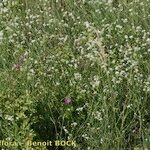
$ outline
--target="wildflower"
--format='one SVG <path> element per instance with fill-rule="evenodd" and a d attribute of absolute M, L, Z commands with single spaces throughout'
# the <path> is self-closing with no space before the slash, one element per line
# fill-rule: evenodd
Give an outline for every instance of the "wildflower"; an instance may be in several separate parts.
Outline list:
<path fill-rule="evenodd" d="M 14 70 L 15 68 L 15 70 L 19 71 L 21 66 L 19 65 L 21 64 L 14 64 L 12 69 Z"/>
<path fill-rule="evenodd" d="M 66 131 L 64 132 L 68 134 L 69 133 L 65 126 L 63 126 L 63 130 Z"/>
<path fill-rule="evenodd" d="M 71 104 L 72 102 L 73 101 L 69 98 L 65 98 L 64 100 L 64 104 L 67 105 Z"/>
<path fill-rule="evenodd" d="M 0 42 L 3 38 L 3 31 L 0 31 Z"/>
<path fill-rule="evenodd" d="M 82 137 L 88 140 L 89 138 L 87 134 L 83 134 Z"/>
<path fill-rule="evenodd" d="M 74 126 L 74 127 L 78 125 L 76 124 L 78 123 L 74 122 L 70 125 L 73 126 Z"/>
<path fill-rule="evenodd" d="M 14 64 L 12 69 L 14 69 L 18 71 L 18 69 L 19 71 L 22 66 L 28 55 L 28 54 L 27 50 L 23 55 L 21 55 L 17 64 Z"/>
<path fill-rule="evenodd" d="M 76 80 L 81 80 L 82 77 L 80 73 L 75 73 L 74 76 Z"/>
<path fill-rule="evenodd" d="M 87 20 L 85 23 L 84 21 L 84 24 L 86 27 L 87 28 L 91 27 L 90 26 L 90 24 Z"/>
<path fill-rule="evenodd" d="M 82 111 L 83 109 L 83 107 L 80 107 L 75 110 L 77 111 Z"/>
<path fill-rule="evenodd" d="M 23 63 L 27 57 L 28 56 L 28 52 L 27 51 L 22 55 L 20 56 L 19 61 L 21 63 Z"/>
<path fill-rule="evenodd" d="M 5 115 L 5 119 L 11 121 L 13 121 L 13 116 L 9 115 Z"/>

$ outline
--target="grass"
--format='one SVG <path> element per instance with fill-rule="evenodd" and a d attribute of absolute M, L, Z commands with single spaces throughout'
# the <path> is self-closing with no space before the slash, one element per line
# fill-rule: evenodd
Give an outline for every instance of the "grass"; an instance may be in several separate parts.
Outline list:
<path fill-rule="evenodd" d="M 20 150 L 32 149 L 27 147 L 25 143 L 30 140 L 35 141 L 75 140 L 78 147 L 55 147 L 57 146 L 44 147 L 41 149 L 62 149 L 69 150 L 73 149 L 82 150 L 148 150 L 150 146 L 150 111 L 149 107 L 150 97 L 150 46 L 150 31 L 149 33 L 150 20 L 148 0 L 126 0 L 103 2 L 91 0 L 83 0 L 79 1 L 67 0 L 48 1 L 46 0 L 29 1 L 25 0 L 2 0 L 0 3 L 0 104 L 0 140 L 11 141 L 15 141 L 17 146 L 4 147 L 0 145 L 3 149 Z M 68 99 L 72 102 L 65 103 L 64 99 Z M 33 146 L 33 149 L 37 150 L 42 148 Z"/>

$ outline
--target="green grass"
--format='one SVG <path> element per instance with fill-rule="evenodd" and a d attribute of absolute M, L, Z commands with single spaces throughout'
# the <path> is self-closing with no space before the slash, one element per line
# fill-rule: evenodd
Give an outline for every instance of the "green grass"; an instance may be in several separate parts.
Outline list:
<path fill-rule="evenodd" d="M 148 0 L 124 0 L 108 2 L 101 2 L 94 0 L 83 0 L 79 1 L 67 0 L 50 1 L 42 0 L 31 1 L 23 0 L 4 0 L 0 2 L 0 140 L 13 141 L 17 142 L 17 147 L 5 147 L 5 149 L 18 150 L 28 149 L 25 144 L 29 140 L 36 141 L 75 140 L 77 143 L 77 147 L 63 147 L 58 149 L 73 150 L 71 149 L 84 150 L 148 150 L 150 146 L 150 110 L 149 106 L 150 100 L 150 14 L 149 16 L 150 8 Z M 65 98 L 69 98 L 72 102 L 68 104 L 64 103 Z M 54 145 L 53 147 L 47 147 L 47 149 L 57 149 Z M 42 149 L 39 147 L 33 147 L 33 149 Z"/>

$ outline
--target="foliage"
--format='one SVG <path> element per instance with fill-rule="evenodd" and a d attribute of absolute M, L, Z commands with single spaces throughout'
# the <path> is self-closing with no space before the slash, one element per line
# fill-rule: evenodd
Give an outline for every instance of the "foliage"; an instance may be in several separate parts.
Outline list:
<path fill-rule="evenodd" d="M 101 1 L 97 0 L 81 0 L 77 1 L 69 0 L 58 0 L 54 1 L 42 0 L 33 1 L 15 0 L 2 0 L 0 4 L 0 104 L 0 139 L 13 141 L 17 142 L 18 146 L 9 149 L 27 149 L 25 143 L 29 140 L 43 141 L 52 140 L 76 140 L 78 144 L 76 148 L 71 149 L 100 150 L 147 149 L 150 147 L 150 111 L 149 107 L 150 99 L 150 27 L 150 5 L 148 5 L 149 0 L 133 0 L 129 1 L 125 0 L 106 0 Z M 37 146 L 33 149 L 40 149 Z M 69 146 L 63 149 L 70 149 Z"/>

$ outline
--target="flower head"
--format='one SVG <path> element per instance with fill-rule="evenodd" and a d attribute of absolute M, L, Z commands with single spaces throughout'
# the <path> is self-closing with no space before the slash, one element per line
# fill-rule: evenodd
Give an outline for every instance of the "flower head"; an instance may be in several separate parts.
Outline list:
<path fill-rule="evenodd" d="M 64 104 L 67 105 L 71 104 L 72 102 L 73 101 L 69 98 L 67 96 L 64 100 Z"/>
<path fill-rule="evenodd" d="M 14 64 L 12 68 L 13 70 L 17 70 L 18 72 L 20 69 L 21 65 L 17 63 L 18 64 Z"/>

